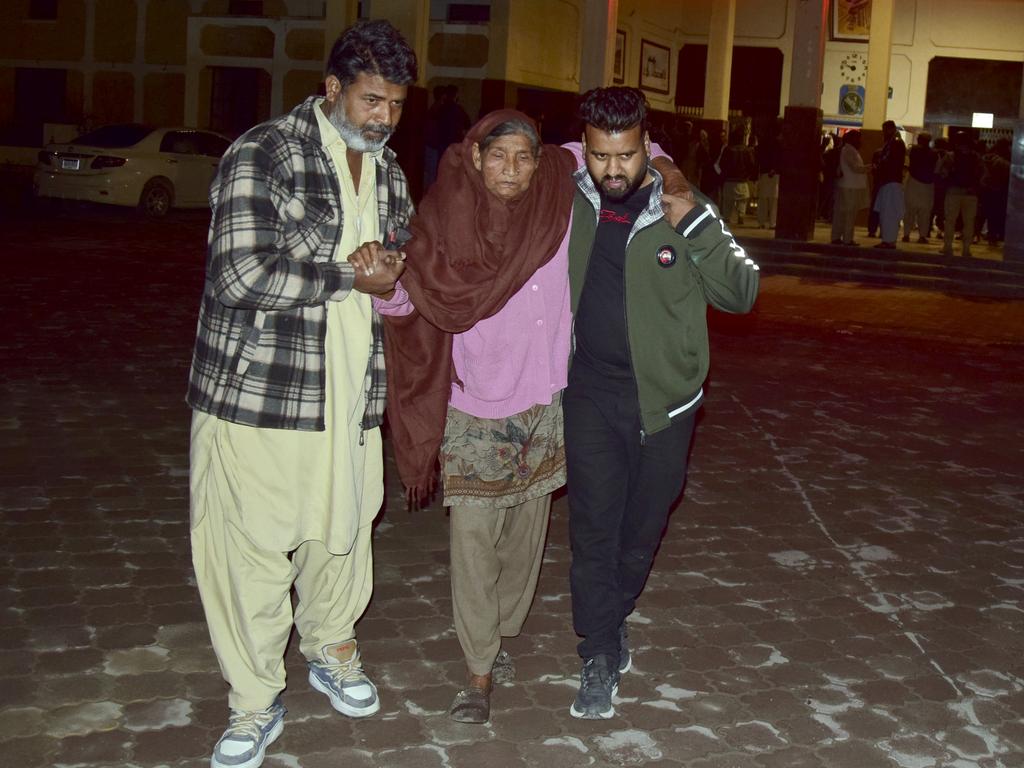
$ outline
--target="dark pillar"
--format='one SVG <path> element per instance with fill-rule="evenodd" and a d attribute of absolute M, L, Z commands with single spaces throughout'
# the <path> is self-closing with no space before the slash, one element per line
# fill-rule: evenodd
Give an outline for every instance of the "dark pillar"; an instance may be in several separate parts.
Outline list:
<path fill-rule="evenodd" d="M 1024 117 L 1016 122 L 1011 153 L 1011 165 L 1004 251 L 1004 261 L 1024 262 Z M 1024 103 L 1021 110 L 1024 111 Z"/>
<path fill-rule="evenodd" d="M 1003 253 L 1005 261 L 1024 262 L 1024 80 L 1022 85 L 1018 110 L 1018 119 L 1015 126 L 1011 155 L 1011 162 L 1008 198 L 1006 227 Z"/>
<path fill-rule="evenodd" d="M 817 204 L 818 178 L 820 167 L 820 139 L 822 123 L 822 110 L 812 107 L 786 106 L 783 129 L 783 157 L 780 185 L 776 233 L 777 238 L 805 241 L 813 240 Z"/>

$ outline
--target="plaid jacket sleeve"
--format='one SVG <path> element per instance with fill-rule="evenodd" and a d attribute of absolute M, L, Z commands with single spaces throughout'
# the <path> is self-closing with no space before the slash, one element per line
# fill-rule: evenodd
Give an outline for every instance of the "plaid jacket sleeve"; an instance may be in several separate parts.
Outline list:
<path fill-rule="evenodd" d="M 288 309 L 340 299 L 352 289 L 355 271 L 348 262 L 315 259 L 321 226 L 339 224 L 339 212 L 331 204 L 333 179 L 308 172 L 311 166 L 301 146 L 272 131 L 259 140 L 242 141 L 232 148 L 222 161 L 211 195 L 214 213 L 210 228 L 208 273 L 215 296 L 226 306 L 267 311 Z"/>

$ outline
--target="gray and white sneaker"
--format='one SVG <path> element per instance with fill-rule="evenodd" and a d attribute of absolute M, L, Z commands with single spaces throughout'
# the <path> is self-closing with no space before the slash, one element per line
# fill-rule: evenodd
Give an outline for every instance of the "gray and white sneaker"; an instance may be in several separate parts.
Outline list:
<path fill-rule="evenodd" d="M 338 661 L 329 664 L 313 661 L 308 661 L 309 673 L 309 682 L 312 687 L 328 697 L 334 709 L 350 717 L 358 718 L 369 716 L 379 711 L 380 704 L 376 687 L 364 673 L 355 640 L 334 648 L 331 658 Z"/>
<path fill-rule="evenodd" d="M 613 665 L 610 656 L 602 654 L 586 659 L 582 667 L 580 688 L 569 711 L 573 717 L 585 719 L 610 719 L 615 713 L 612 698 L 618 691 L 619 674 Z"/>
<path fill-rule="evenodd" d="M 255 711 L 231 710 L 228 727 L 216 744 L 210 762 L 211 768 L 256 768 L 263 763 L 267 747 L 279 737 L 283 730 L 283 718 L 287 710 L 277 700 L 265 710 Z"/>
<path fill-rule="evenodd" d="M 618 671 L 620 675 L 626 673 L 631 669 L 632 663 L 628 635 L 628 628 L 624 619 L 619 629 L 619 660 Z"/>

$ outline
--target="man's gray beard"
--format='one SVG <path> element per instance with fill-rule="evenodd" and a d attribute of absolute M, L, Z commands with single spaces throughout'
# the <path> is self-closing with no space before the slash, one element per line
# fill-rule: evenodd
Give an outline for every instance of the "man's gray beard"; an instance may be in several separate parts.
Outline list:
<path fill-rule="evenodd" d="M 342 103 L 338 100 L 328 116 L 328 120 L 337 131 L 345 143 L 348 149 L 362 153 L 371 153 L 382 149 L 394 131 L 390 129 L 385 136 L 379 140 L 367 138 L 359 128 L 348 121 Z"/>

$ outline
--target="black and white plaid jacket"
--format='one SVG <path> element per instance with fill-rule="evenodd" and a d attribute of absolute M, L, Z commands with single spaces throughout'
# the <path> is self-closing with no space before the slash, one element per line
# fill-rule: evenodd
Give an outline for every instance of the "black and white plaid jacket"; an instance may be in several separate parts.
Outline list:
<path fill-rule="evenodd" d="M 289 113 L 255 127 L 239 138 L 223 157 L 209 194 L 213 213 L 209 233 L 205 283 L 199 317 L 187 398 L 189 406 L 226 420 L 256 427 L 324 431 L 326 302 L 343 299 L 353 288 L 354 270 L 347 261 L 331 261 L 344 225 L 340 189 L 331 158 L 322 144 L 315 112 L 319 99 L 312 96 Z M 413 210 L 406 180 L 391 150 L 386 148 L 375 159 L 378 214 L 383 237 L 407 226 Z M 385 381 L 381 319 L 373 313 L 372 342 L 365 380 L 366 400 L 362 429 L 380 425 L 385 405 Z"/>

